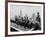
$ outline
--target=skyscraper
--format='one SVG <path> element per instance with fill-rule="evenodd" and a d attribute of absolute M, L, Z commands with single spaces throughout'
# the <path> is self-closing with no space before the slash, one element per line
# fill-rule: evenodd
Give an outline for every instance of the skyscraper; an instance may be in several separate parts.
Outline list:
<path fill-rule="evenodd" d="M 22 18 L 22 10 L 20 8 L 20 18 Z"/>

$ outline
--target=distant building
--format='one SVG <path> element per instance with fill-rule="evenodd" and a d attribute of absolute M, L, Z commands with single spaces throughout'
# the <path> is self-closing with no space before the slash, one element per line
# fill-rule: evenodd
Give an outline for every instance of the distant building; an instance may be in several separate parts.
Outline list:
<path fill-rule="evenodd" d="M 22 18 L 22 10 L 20 8 L 20 18 Z"/>
<path fill-rule="evenodd" d="M 26 19 L 28 19 L 28 15 L 26 13 L 25 15 Z"/>

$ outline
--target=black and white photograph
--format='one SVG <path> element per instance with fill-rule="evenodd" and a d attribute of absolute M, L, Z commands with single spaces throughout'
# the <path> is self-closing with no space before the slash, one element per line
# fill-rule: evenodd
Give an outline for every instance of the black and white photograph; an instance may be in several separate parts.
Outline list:
<path fill-rule="evenodd" d="M 36 33 L 43 33 L 43 4 L 35 4 L 29 3 L 31 4 L 27 3 L 13 3 L 9 2 L 8 5 L 8 35 L 16 34 L 14 35 L 19 34 L 26 34 L 31 33 L 29 34 Z"/>

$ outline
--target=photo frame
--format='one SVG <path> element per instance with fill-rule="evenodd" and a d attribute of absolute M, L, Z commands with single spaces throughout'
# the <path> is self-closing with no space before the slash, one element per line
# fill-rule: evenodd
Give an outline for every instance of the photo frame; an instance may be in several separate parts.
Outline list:
<path fill-rule="evenodd" d="M 40 35 L 40 34 L 45 34 L 45 3 L 44 2 L 27 2 L 27 1 L 5 1 L 5 34 L 6 36 L 21 36 L 21 35 Z M 36 17 L 38 18 L 36 19 Z M 39 17 L 40 16 L 40 18 Z M 39 15 L 39 16 L 38 15 Z M 37 16 L 38 16 L 38 17 Z M 34 18 L 35 18 L 35 19 Z M 39 18 L 39 19 L 38 19 Z M 27 20 L 26 19 L 27 19 Z M 37 20 L 38 19 L 38 20 Z M 17 20 L 17 21 L 16 21 Z M 22 21 L 23 20 L 23 21 Z"/>

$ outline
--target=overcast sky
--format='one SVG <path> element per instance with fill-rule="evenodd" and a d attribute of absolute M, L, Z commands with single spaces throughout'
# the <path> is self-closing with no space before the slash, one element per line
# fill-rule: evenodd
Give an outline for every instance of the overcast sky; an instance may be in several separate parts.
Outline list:
<path fill-rule="evenodd" d="M 41 15 L 41 6 L 26 6 L 22 5 L 24 6 L 20 5 L 10 5 L 10 18 L 12 18 L 16 16 L 16 15 L 19 16 L 20 14 L 20 9 L 22 13 L 22 16 L 26 16 L 24 15 L 26 14 L 31 17 L 32 17 L 33 12 L 34 13 L 36 17 L 38 11 Z"/>

